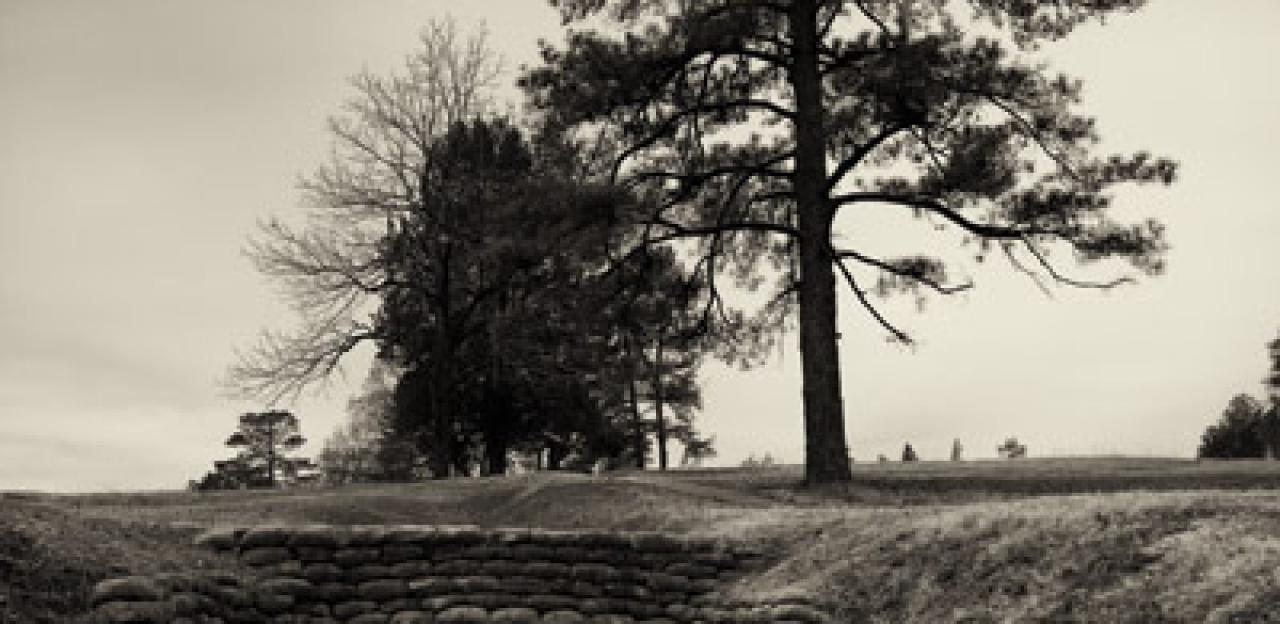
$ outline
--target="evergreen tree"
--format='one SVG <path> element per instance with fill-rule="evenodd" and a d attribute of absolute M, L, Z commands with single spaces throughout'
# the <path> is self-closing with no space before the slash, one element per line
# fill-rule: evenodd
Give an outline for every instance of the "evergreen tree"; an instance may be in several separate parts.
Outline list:
<path fill-rule="evenodd" d="M 997 447 L 998 456 L 1005 459 L 1017 459 L 1026 457 L 1027 453 L 1027 449 L 1026 445 L 1019 442 L 1016 437 L 1008 437 L 1002 444 Z"/>
<path fill-rule="evenodd" d="M 688 440 L 697 436 L 692 423 L 696 412 L 701 406 L 701 393 L 697 383 L 697 375 L 705 354 L 716 345 L 708 329 L 705 285 L 685 272 L 672 250 L 651 249 L 628 270 L 621 270 L 614 274 L 620 285 L 616 288 L 600 285 L 610 292 L 615 304 L 605 312 L 621 340 L 627 398 L 631 412 L 632 450 L 635 467 L 643 469 L 647 465 L 650 433 L 656 443 L 659 470 L 666 470 L 669 465 L 668 442 L 673 439 Z M 644 419 L 642 403 L 648 403 L 652 419 Z"/>
<path fill-rule="evenodd" d="M 245 413 L 240 416 L 237 430 L 230 435 L 224 444 L 240 451 L 228 466 L 235 466 L 237 470 L 247 475 L 246 484 L 252 486 L 275 487 L 278 483 L 295 481 L 305 469 L 314 467 L 310 459 L 288 456 L 305 444 L 305 438 L 301 435 L 298 417 L 288 411 L 270 410 L 271 411 Z"/>

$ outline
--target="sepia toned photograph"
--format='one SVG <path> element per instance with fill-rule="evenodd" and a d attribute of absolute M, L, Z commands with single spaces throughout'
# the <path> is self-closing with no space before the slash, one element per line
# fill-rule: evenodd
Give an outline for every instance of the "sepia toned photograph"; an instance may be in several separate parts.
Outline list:
<path fill-rule="evenodd" d="M 1280 168 L 1280 2 L 1253 0 L 0 0 L 0 624 L 1103 624 L 1280 622 L 1280 219 L 1274 187 Z"/>

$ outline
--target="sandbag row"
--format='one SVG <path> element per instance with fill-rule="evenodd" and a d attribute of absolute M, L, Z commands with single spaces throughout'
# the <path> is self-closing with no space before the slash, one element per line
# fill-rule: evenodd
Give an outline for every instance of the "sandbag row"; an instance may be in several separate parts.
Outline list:
<path fill-rule="evenodd" d="M 381 624 L 447 623 L 628 624 L 678 624 L 700 622 L 826 622 L 824 614 L 804 604 L 729 604 L 714 592 L 725 583 L 764 563 L 762 552 L 739 543 L 683 538 L 648 532 L 556 531 L 517 529 L 484 530 L 474 527 L 403 526 L 388 527 L 264 526 L 210 530 L 196 539 L 200 545 L 235 552 L 248 571 L 242 578 L 196 583 L 155 582 L 150 591 L 123 591 L 124 586 L 145 585 L 150 579 L 121 579 L 94 595 L 98 613 L 112 624 L 131 622 L 295 622 Z"/>

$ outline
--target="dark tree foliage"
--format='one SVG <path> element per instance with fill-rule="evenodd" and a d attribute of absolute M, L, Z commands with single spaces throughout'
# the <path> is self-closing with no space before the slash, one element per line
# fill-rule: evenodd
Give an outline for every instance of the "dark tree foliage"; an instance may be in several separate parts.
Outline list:
<path fill-rule="evenodd" d="M 392 221 L 385 242 L 389 286 L 383 295 L 377 322 L 382 356 L 406 369 L 395 392 L 400 435 L 417 434 L 426 444 L 434 475 L 448 474 L 450 460 L 460 467 L 468 460 L 459 450 L 472 432 L 462 418 L 476 410 L 465 402 L 471 393 L 460 391 L 495 354 L 476 345 L 497 329 L 493 313 L 499 295 L 506 294 L 518 264 L 538 262 L 537 256 L 525 257 L 524 232 L 514 228 L 524 198 L 515 185 L 530 173 L 531 158 L 518 133 L 509 123 L 480 121 L 456 123 L 427 149 L 429 163 L 419 175 L 421 202 Z"/>
<path fill-rule="evenodd" d="M 1081 81 L 1051 72 L 1034 54 L 1038 44 L 1067 37 L 1080 24 L 1139 9 L 1140 0 L 552 0 L 570 29 L 563 46 L 544 45 L 542 65 L 526 72 L 521 82 L 549 126 L 599 136 L 614 156 L 610 175 L 644 200 L 642 216 L 623 215 L 636 226 L 614 261 L 631 260 L 641 249 L 670 244 L 692 245 L 695 275 L 712 290 L 706 302 L 722 324 L 743 324 L 723 302 L 719 285 L 729 278 L 750 289 L 776 275 L 771 301 L 745 326 L 747 334 L 767 334 L 786 326 L 787 315 L 797 313 L 802 364 L 807 478 L 811 483 L 850 479 L 840 382 L 835 286 L 839 275 L 865 310 L 898 342 L 911 339 L 876 306 L 871 295 L 903 291 L 951 294 L 972 284 L 955 279 L 933 246 L 885 258 L 847 242 L 832 227 L 840 214 L 877 205 L 904 210 L 945 230 L 937 244 L 958 243 L 1001 252 L 1015 269 L 1040 280 L 1082 287 L 1112 287 L 1131 278 L 1094 282 L 1069 276 L 1058 266 L 1061 255 L 1085 264 L 1114 257 L 1151 276 L 1163 270 L 1163 227 L 1153 220 L 1126 223 L 1110 215 L 1111 192 L 1120 183 L 1171 183 L 1176 165 L 1145 152 L 1111 156 L 1095 154 L 1099 139 L 1094 120 L 1080 112 Z"/>
<path fill-rule="evenodd" d="M 631 413 L 631 459 L 636 467 L 643 468 L 647 465 L 650 433 L 657 444 L 658 469 L 665 470 L 669 464 L 668 441 L 675 438 L 685 445 L 696 442 L 697 433 L 693 426 L 694 413 L 701 407 L 701 393 L 697 383 L 697 375 L 704 357 L 710 351 L 733 343 L 724 336 L 715 337 L 709 333 L 703 300 L 706 285 L 686 275 L 674 252 L 668 249 L 653 248 L 640 255 L 632 265 L 621 267 L 606 276 L 601 285 L 613 294 L 614 304 L 605 309 L 605 316 L 621 339 L 624 381 Z M 642 416 L 642 403 L 650 404 L 652 416 L 649 420 Z"/>
<path fill-rule="evenodd" d="M 1238 394 L 1230 400 L 1217 424 L 1209 426 L 1203 434 L 1198 451 L 1198 457 L 1221 459 L 1275 457 L 1277 430 L 1275 424 L 1280 415 L 1274 407 L 1269 412 L 1260 401 L 1246 394 Z"/>
<path fill-rule="evenodd" d="M 388 239 L 391 280 L 377 325 L 383 329 L 382 354 L 407 370 L 397 387 L 395 424 L 402 436 L 423 439 L 434 474 L 465 473 L 477 462 L 488 475 L 505 472 L 507 455 L 512 448 L 546 447 L 549 467 L 558 468 L 571 456 L 581 465 L 602 458 L 617 462 L 628 445 L 618 443 L 623 425 L 616 395 L 625 387 L 604 372 L 623 370 L 642 375 L 629 383 L 647 385 L 663 468 L 667 435 L 688 437 L 698 396 L 695 380 L 699 342 L 687 316 L 697 291 L 670 256 L 657 257 L 645 271 L 659 278 L 641 281 L 605 269 L 608 229 L 591 220 L 622 199 L 612 190 L 576 183 L 537 150 L 546 144 L 526 145 L 519 131 L 503 121 L 477 121 L 453 126 L 440 142 L 422 213 L 410 212 L 395 224 Z M 670 404 L 677 422 L 668 430 L 663 408 Z M 632 455 L 643 457 L 641 450 L 633 432 Z"/>
<path fill-rule="evenodd" d="M 420 438 L 436 476 L 464 471 L 482 456 L 488 473 L 503 473 L 511 445 L 566 423 L 565 401 L 586 402 L 575 376 L 585 369 L 568 366 L 572 350 L 590 349 L 585 316 L 574 300 L 591 265 L 590 256 L 597 230 L 579 221 L 577 215 L 599 213 L 580 204 L 611 199 L 575 185 L 536 165 L 535 155 L 516 127 L 501 119 L 457 123 L 429 149 L 432 162 L 420 184 L 424 201 L 392 222 L 385 244 L 388 278 L 377 320 L 381 357 L 405 369 L 395 391 L 395 427 L 402 435 Z"/>

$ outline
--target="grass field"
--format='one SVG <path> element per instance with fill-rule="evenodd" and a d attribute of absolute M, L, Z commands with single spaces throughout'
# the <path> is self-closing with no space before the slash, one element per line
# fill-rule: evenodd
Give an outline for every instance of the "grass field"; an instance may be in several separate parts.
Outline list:
<path fill-rule="evenodd" d="M 96 494 L 88 495 L 0 494 L 0 622 L 67 622 L 82 605 L 93 582 L 110 576 L 232 564 L 188 545 L 195 527 L 266 522 L 387 523 L 469 523 L 489 526 L 590 527 L 660 530 L 755 539 L 774 554 L 778 563 L 763 574 L 742 580 L 733 590 L 749 597 L 798 593 L 819 598 L 845 622 L 1239 622 L 1280 621 L 1280 461 L 1200 462 L 1176 460 L 1096 458 L 912 464 L 859 464 L 848 487 L 800 488 L 798 467 L 611 474 L 597 477 L 561 474 L 269 492 Z"/>

